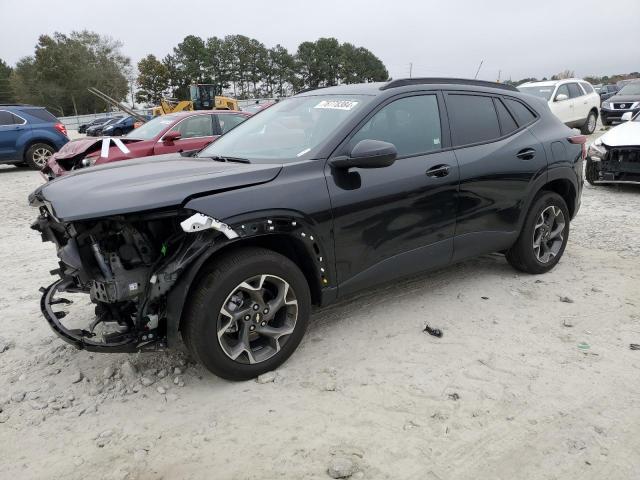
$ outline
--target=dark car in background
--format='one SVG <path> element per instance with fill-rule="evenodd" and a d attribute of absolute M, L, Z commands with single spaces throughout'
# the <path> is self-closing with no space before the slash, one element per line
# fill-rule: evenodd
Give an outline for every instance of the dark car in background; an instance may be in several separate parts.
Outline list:
<path fill-rule="evenodd" d="M 90 122 L 83 124 L 79 125 L 78 129 L 78 133 L 86 133 L 87 129 L 91 127 L 104 124 L 106 122 L 112 118 L 113 117 L 101 117 L 95 119 Z"/>
<path fill-rule="evenodd" d="M 46 321 L 61 338 L 78 348 L 106 352 L 128 352 L 178 346 L 180 334 L 194 357 L 215 374 L 233 380 L 249 379 L 280 366 L 301 342 L 314 305 L 323 306 L 385 282 L 493 252 L 504 252 L 512 267 L 534 275 L 550 271 L 560 260 L 568 241 L 570 224 L 580 207 L 586 137 L 565 126 L 551 111 L 546 101 L 501 84 L 469 80 L 413 78 L 382 83 L 337 86 L 308 91 L 282 101 L 237 126 L 192 157 L 170 154 L 82 170 L 42 185 L 28 198 L 39 214 L 32 227 L 56 245 L 59 268 L 52 272 L 58 278 L 42 292 L 41 308 Z M 65 292 L 85 294 L 95 305 L 96 318 L 74 319 Z M 548 287 L 548 296 L 558 295 L 563 286 Z M 383 348 L 384 338 L 370 348 Z"/>
<path fill-rule="evenodd" d="M 122 119 L 122 116 L 116 116 L 110 118 L 105 122 L 88 127 L 86 131 L 86 136 L 101 136 L 104 128 L 110 125 L 114 124 Z"/>
<path fill-rule="evenodd" d="M 640 111 L 640 79 L 635 81 L 626 83 L 617 93 L 603 102 L 600 109 L 600 113 L 603 125 L 610 125 L 614 122 L 621 122 L 624 114 L 628 112 L 633 116 Z"/>
<path fill-rule="evenodd" d="M 109 124 L 104 126 L 102 130 L 101 135 L 106 136 L 121 136 L 130 132 L 134 130 L 136 122 L 138 122 L 137 118 L 132 116 L 128 116 L 121 119 L 114 123 Z M 147 117 L 147 120 L 151 119 L 153 117 Z"/>
<path fill-rule="evenodd" d="M 616 85 L 612 84 L 609 84 L 605 85 L 601 85 L 599 89 L 596 90 L 599 94 L 602 101 L 606 100 L 617 93 L 620 89 L 621 88 Z"/>
<path fill-rule="evenodd" d="M 0 104 L 0 163 L 12 163 L 20 166 L 25 165 L 35 169 L 41 169 L 49 158 L 69 141 L 66 128 L 59 120 L 44 108 L 35 106 L 10 104 Z"/>
<path fill-rule="evenodd" d="M 105 157 L 101 157 L 103 138 L 85 138 L 72 141 L 56 154 L 50 158 L 42 172 L 49 180 L 72 171 L 91 166 L 143 157 L 170 153 L 196 151 L 201 149 L 221 135 L 248 118 L 250 113 L 224 110 L 182 112 L 156 117 L 118 139 L 119 144 L 112 140 Z"/>

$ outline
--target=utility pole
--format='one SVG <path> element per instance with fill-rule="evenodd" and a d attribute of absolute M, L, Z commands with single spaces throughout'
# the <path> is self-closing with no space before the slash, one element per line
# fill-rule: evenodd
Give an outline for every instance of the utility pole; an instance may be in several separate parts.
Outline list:
<path fill-rule="evenodd" d="M 412 78 L 412 70 L 413 64 L 411 61 L 409 64 L 409 78 Z"/>
<path fill-rule="evenodd" d="M 501 70 L 499 70 L 498 78 L 497 83 L 500 83 L 501 77 Z"/>
<path fill-rule="evenodd" d="M 476 72 L 474 79 L 477 79 L 479 72 L 483 64 L 483 60 L 481 60 L 481 61 Z"/>

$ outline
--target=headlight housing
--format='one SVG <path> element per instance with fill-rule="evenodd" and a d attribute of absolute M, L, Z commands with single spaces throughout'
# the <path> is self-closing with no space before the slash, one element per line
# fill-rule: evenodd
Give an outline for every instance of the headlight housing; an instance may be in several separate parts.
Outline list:
<path fill-rule="evenodd" d="M 601 140 L 598 139 L 592 143 L 589 147 L 587 155 L 592 161 L 601 161 L 607 153 L 606 147 L 603 145 Z"/>
<path fill-rule="evenodd" d="M 612 106 L 611 102 L 603 102 L 602 104 L 602 108 L 606 108 L 608 109 L 612 108 Z"/>

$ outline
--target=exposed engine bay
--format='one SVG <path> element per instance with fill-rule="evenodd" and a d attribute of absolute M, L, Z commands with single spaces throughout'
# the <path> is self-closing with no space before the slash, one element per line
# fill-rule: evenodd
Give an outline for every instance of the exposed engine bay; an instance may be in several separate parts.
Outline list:
<path fill-rule="evenodd" d="M 50 272 L 60 278 L 42 292 L 41 309 L 53 330 L 66 341 L 80 348 L 96 351 L 133 351 L 166 347 L 167 300 L 166 295 L 176 282 L 182 272 L 223 234 L 232 239 L 236 233 L 227 226 L 205 215 L 185 210 L 111 217 L 101 219 L 66 223 L 60 222 L 51 214 L 46 205 L 41 205 L 39 217 L 31 227 L 42 234 L 43 241 L 52 241 L 58 246 L 59 268 Z M 88 294 L 95 307 L 95 319 L 78 328 L 71 328 L 66 322 L 67 312 L 58 308 L 67 308 L 72 301 L 62 296 L 65 292 Z"/>

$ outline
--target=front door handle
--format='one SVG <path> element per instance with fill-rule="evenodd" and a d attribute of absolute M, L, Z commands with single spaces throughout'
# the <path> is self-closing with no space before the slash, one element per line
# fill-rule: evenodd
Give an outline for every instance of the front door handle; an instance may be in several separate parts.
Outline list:
<path fill-rule="evenodd" d="M 516 156 L 521 159 L 525 160 L 529 160 L 534 158 L 536 154 L 536 150 L 532 148 L 525 148 L 517 153 Z"/>
<path fill-rule="evenodd" d="M 449 174 L 450 166 L 448 165 L 436 165 L 425 172 L 427 176 L 439 178 L 447 176 Z"/>

